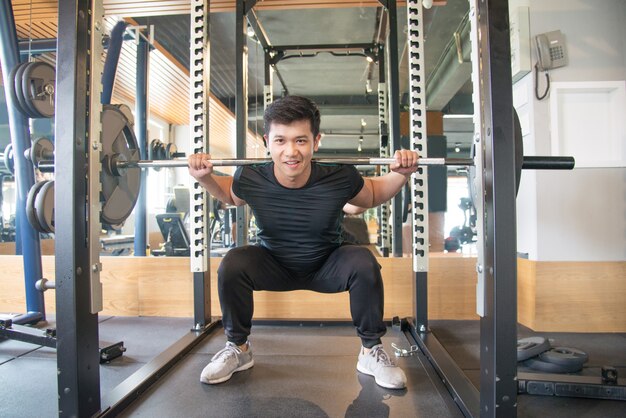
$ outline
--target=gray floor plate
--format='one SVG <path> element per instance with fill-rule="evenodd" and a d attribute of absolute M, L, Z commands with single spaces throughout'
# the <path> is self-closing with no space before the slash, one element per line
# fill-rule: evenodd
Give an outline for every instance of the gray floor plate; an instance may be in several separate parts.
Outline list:
<path fill-rule="evenodd" d="M 265 326 L 254 328 L 252 337 L 255 365 L 252 369 L 235 374 L 230 381 L 217 385 L 204 385 L 199 382 L 199 374 L 214 352 L 223 347 L 225 339 L 220 333 L 202 344 L 167 376 L 124 412 L 123 416 L 141 417 L 150 416 L 220 417 L 337 417 L 392 416 L 403 417 L 413 416 L 446 417 L 461 416 L 459 411 L 444 398 L 439 387 L 433 384 L 417 357 L 397 359 L 409 379 L 407 390 L 389 390 L 377 386 L 371 377 L 362 375 L 356 371 L 356 359 L 360 344 L 352 327 L 334 327 L 318 328 L 312 327 Z M 405 336 L 397 332 L 390 332 L 384 342 L 391 353 L 391 341 L 408 346 Z"/>
<path fill-rule="evenodd" d="M 359 374 L 354 368 L 360 343 L 351 326 L 264 326 L 253 327 L 252 341 L 256 365 L 250 370 L 238 373 L 228 382 L 210 387 L 199 382 L 200 372 L 213 354 L 224 346 L 225 338 L 221 328 L 197 346 L 161 380 L 123 412 L 123 416 L 140 417 L 228 417 L 232 416 L 267 417 L 407 417 L 411 416 L 442 417 L 461 416 L 459 412 L 423 355 L 397 359 L 409 378 L 408 389 L 399 391 L 387 390 L 377 386 L 371 377 Z M 9 340 L 0 340 L 0 417 L 57 417 L 56 351 L 52 349 Z M 186 333 L 192 322 L 187 318 L 100 317 L 100 339 L 109 342 L 123 341 L 128 350 L 123 357 L 100 367 L 101 392 L 105 394 Z M 605 418 L 626 416 L 626 402 L 519 395 L 518 417 L 571 417 L 574 413 L 579 418 Z M 599 366 L 606 364 L 617 366 L 621 377 L 626 371 L 626 334 L 610 334 L 534 333 L 520 326 L 519 337 L 540 335 L 554 340 L 555 344 L 575 347 L 589 352 L 590 358 L 584 373 L 596 373 Z M 478 328 L 477 321 L 431 321 L 431 328 L 475 385 L 479 383 Z M 408 340 L 398 331 L 390 330 L 383 340 L 390 353 L 392 341 L 408 348 Z M 55 327 L 51 319 L 47 327 Z"/>

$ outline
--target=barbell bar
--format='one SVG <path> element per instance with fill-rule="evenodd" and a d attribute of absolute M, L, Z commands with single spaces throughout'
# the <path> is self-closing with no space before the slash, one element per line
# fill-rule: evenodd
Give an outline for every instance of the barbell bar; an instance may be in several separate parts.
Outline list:
<path fill-rule="evenodd" d="M 124 169 L 135 168 L 171 168 L 188 167 L 188 159 L 126 161 L 118 156 L 112 156 L 109 165 L 111 173 L 122 176 Z M 566 156 L 560 157 L 534 156 L 524 156 L 522 169 L 566 170 L 573 169 L 575 165 L 575 161 L 573 157 Z M 312 161 L 324 164 L 373 165 L 390 165 L 396 162 L 395 158 L 317 158 Z M 474 160 L 470 158 L 419 158 L 418 166 L 474 166 Z M 263 158 L 249 158 L 247 159 L 213 159 L 207 160 L 214 166 L 241 166 L 261 164 L 271 162 L 271 159 Z M 41 161 L 38 168 L 43 172 L 54 172 L 54 161 Z"/>
<path fill-rule="evenodd" d="M 312 161 L 323 164 L 371 165 L 389 165 L 396 162 L 395 158 L 317 158 Z M 174 159 L 176 160 L 156 161 L 118 162 L 117 164 L 118 168 L 133 168 L 137 167 L 141 168 L 164 167 L 187 167 L 188 163 L 187 159 Z M 255 158 L 251 159 L 212 159 L 208 161 L 215 166 L 242 166 L 268 163 L 273 160 L 266 158 Z M 424 158 L 419 158 L 418 165 L 465 165 L 473 163 L 470 159 Z"/>

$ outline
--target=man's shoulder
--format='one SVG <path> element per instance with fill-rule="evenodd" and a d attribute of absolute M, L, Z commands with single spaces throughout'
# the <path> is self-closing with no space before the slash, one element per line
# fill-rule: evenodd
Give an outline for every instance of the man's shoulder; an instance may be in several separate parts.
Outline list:
<path fill-rule="evenodd" d="M 351 165 L 330 163 L 314 163 L 317 165 L 319 173 L 323 175 L 334 174 L 339 174 L 344 175 L 356 173 L 358 174 L 358 171 L 355 166 Z"/>
<path fill-rule="evenodd" d="M 271 168 L 272 162 L 268 162 L 266 163 L 262 163 L 242 166 L 238 167 L 235 173 L 234 177 L 237 179 L 251 177 L 255 177 L 268 178 L 269 174 L 272 172 Z"/>

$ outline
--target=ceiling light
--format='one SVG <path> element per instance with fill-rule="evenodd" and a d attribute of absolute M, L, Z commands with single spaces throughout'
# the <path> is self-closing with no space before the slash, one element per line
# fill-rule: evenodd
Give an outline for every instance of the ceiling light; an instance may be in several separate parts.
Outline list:
<path fill-rule="evenodd" d="M 364 118 L 362 118 L 361 121 L 361 126 L 364 127 L 367 125 L 367 124 Z M 361 138 L 362 140 L 362 137 Z"/>
<path fill-rule="evenodd" d="M 456 143 L 455 146 L 454 151 L 457 153 L 461 152 L 460 151 L 460 145 L 461 145 L 460 143 Z"/>
<path fill-rule="evenodd" d="M 431 8 L 433 4 L 433 0 L 423 0 L 422 4 L 424 8 L 429 9 Z"/>
<path fill-rule="evenodd" d="M 247 36 L 251 38 L 253 38 L 255 35 L 255 33 L 252 27 L 250 26 L 248 26 L 247 31 Z"/>

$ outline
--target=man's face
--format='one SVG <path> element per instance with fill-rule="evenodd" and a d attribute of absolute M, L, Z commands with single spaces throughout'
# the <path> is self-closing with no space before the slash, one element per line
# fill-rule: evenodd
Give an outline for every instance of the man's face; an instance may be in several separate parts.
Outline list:
<path fill-rule="evenodd" d="M 309 120 L 299 120 L 287 125 L 276 123 L 270 125 L 269 133 L 264 136 L 272 159 L 275 167 L 274 171 L 277 179 L 281 184 L 287 187 L 300 187 L 307 183 L 311 170 L 311 161 L 314 152 L 318 150 L 320 135 L 314 138 Z"/>

